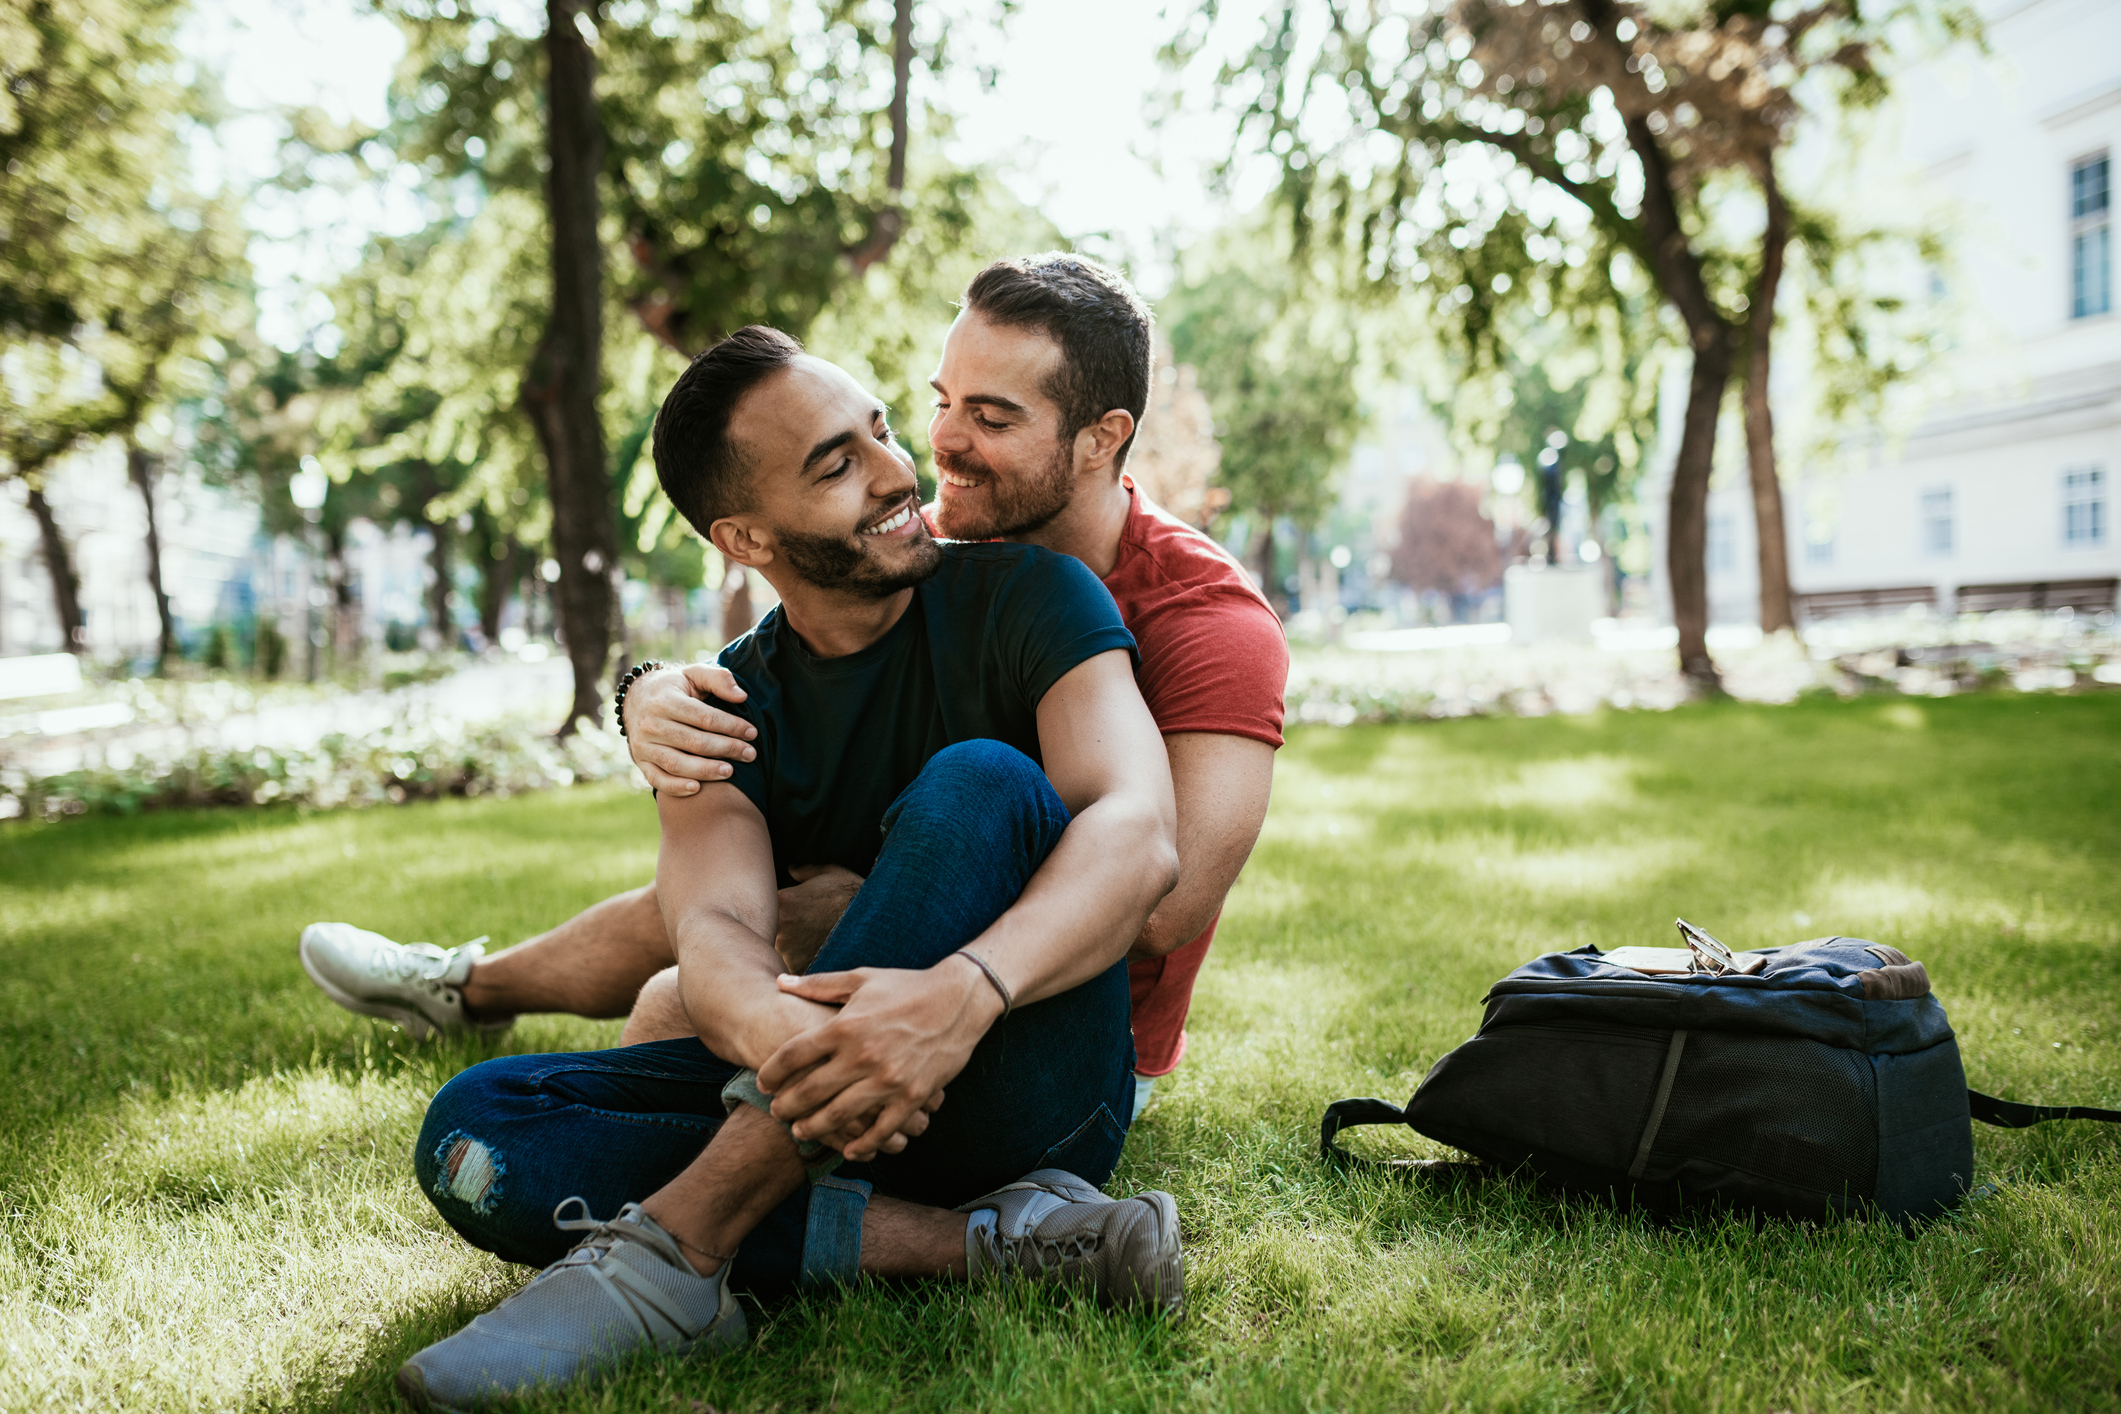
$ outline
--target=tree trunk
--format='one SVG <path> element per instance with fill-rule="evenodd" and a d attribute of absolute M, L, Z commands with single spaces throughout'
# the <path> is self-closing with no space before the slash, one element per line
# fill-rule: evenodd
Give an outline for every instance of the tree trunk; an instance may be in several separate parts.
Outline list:
<path fill-rule="evenodd" d="M 601 373 L 602 253 L 598 237 L 599 179 L 605 143 L 595 108 L 593 56 L 576 22 L 588 12 L 580 0 L 546 0 L 548 196 L 553 284 L 552 312 L 525 385 L 524 400 L 548 466 L 554 552 L 560 566 L 555 608 L 573 672 L 574 696 L 558 734 L 571 735 L 579 721 L 598 719 L 611 644 L 617 535 L 597 401 Z"/>
<path fill-rule="evenodd" d="M 427 610 L 430 626 L 439 640 L 438 647 L 446 653 L 456 647 L 456 630 L 453 617 L 454 589 L 452 578 L 452 556 L 455 527 L 452 521 L 436 521 L 429 519 L 427 524 L 431 537 L 429 565 L 433 580 L 429 587 Z"/>
<path fill-rule="evenodd" d="M 865 242 L 847 252 L 854 272 L 858 276 L 887 256 L 906 227 L 902 201 L 909 141 L 909 108 L 911 71 L 914 54 L 912 35 L 912 0 L 896 0 L 894 15 L 894 89 L 888 112 L 892 138 L 888 159 L 886 180 L 889 205 L 878 213 Z"/>
<path fill-rule="evenodd" d="M 1768 211 L 1762 239 L 1761 268 L 1749 312 L 1749 358 L 1743 393 L 1744 418 L 1758 551 L 1759 617 L 1763 634 L 1795 629 L 1788 561 L 1788 544 L 1776 456 L 1770 398 L 1770 373 L 1775 301 L 1789 237 L 1790 214 L 1777 185 L 1771 156 L 1761 178 Z"/>
<path fill-rule="evenodd" d="M 1261 582 L 1261 591 L 1279 618 L 1286 620 L 1290 613 L 1286 593 L 1277 586 L 1274 578 L 1276 545 L 1274 527 L 1275 516 L 1267 511 L 1254 549 L 1254 553 Z"/>
<path fill-rule="evenodd" d="M 1712 691 L 1720 689 L 1720 677 L 1705 644 L 1708 613 L 1706 570 L 1706 507 L 1721 402 L 1730 379 L 1733 359 L 1728 332 L 1719 327 L 1704 346 L 1695 348 L 1688 400 L 1668 498 L 1667 523 L 1667 566 L 1682 674 L 1699 687 Z"/>
<path fill-rule="evenodd" d="M 334 675 L 350 670 L 358 655 L 358 620 L 351 568 L 347 556 L 347 534 L 344 527 L 326 530 L 327 562 L 329 584 L 331 667 Z"/>
<path fill-rule="evenodd" d="M 1720 678 L 1707 649 L 1706 504 L 1722 398 L 1732 373 L 1732 330 L 1713 303 L 1679 217 L 1666 158 L 1643 117 L 1627 120 L 1630 144 L 1644 170 L 1641 218 L 1654 274 L 1663 293 L 1686 322 L 1694 359 L 1680 448 L 1674 465 L 1668 503 L 1667 566 L 1681 672 L 1700 689 L 1720 691 Z"/>
<path fill-rule="evenodd" d="M 77 654 L 86 653 L 85 622 L 80 600 L 80 585 L 71 554 L 52 510 L 41 489 L 32 484 L 28 494 L 28 506 L 38 525 L 42 550 L 48 572 L 65 650 Z"/>
<path fill-rule="evenodd" d="M 488 647 L 497 644 L 501 630 L 501 621 L 511 589 L 520 576 L 516 548 L 482 512 L 477 516 L 475 545 L 480 569 L 479 600 L 478 608 L 481 635 Z"/>
<path fill-rule="evenodd" d="M 147 575 L 158 616 L 157 674 L 165 672 L 169 663 L 179 653 L 173 615 L 163 579 L 155 484 L 158 470 L 152 457 L 129 438 L 127 444 L 128 474 L 142 497 L 145 513 L 145 534 Z"/>

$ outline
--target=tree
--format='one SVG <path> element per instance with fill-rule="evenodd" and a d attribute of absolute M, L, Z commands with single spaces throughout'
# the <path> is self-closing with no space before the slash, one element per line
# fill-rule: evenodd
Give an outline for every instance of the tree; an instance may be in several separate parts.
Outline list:
<path fill-rule="evenodd" d="M 1443 594 L 1454 601 L 1454 615 L 1464 600 L 1500 586 L 1504 561 L 1494 523 L 1480 513 L 1480 490 L 1467 483 L 1438 481 L 1424 477 L 1411 481 L 1400 518 L 1399 541 L 1392 554 L 1392 575 L 1411 589 Z"/>
<path fill-rule="evenodd" d="M 0 344 L 21 374 L 0 416 L 2 474 L 25 480 L 68 649 L 84 649 L 78 581 L 68 546 L 43 490 L 51 463 L 84 443 L 115 434 L 127 437 L 132 475 L 149 505 L 149 575 L 160 615 L 162 656 L 172 649 L 173 629 L 161 583 L 150 464 L 136 442 L 141 420 L 163 395 L 167 366 L 189 341 L 209 337 L 219 300 L 206 291 L 240 283 L 240 246 L 227 205 L 198 198 L 186 185 L 188 129 L 210 117 L 211 89 L 179 80 L 175 35 L 185 13 L 181 0 L 32 0 L 0 7 Z"/>
<path fill-rule="evenodd" d="M 771 2 L 739 14 L 548 0 L 542 36 L 510 30 L 504 8 L 477 3 L 392 6 L 412 41 L 386 144 L 398 159 L 419 163 L 438 184 L 469 177 L 488 199 L 537 190 L 544 198 L 552 289 L 543 338 L 519 387 L 546 471 L 562 625 L 577 681 L 566 729 L 596 713 L 616 605 L 617 535 L 603 360 L 604 250 L 615 227 L 633 266 L 615 273 L 616 294 L 644 330 L 673 352 L 692 353 L 737 324 L 758 319 L 800 333 L 839 289 L 892 251 L 910 225 L 903 206 L 915 41 L 910 0 L 898 0 L 881 35 L 873 6 L 844 0 L 815 9 Z"/>
<path fill-rule="evenodd" d="M 1212 486 L 1221 464 L 1222 450 L 1216 438 L 1213 409 L 1199 385 L 1199 369 L 1174 363 L 1168 338 L 1160 335 L 1156 339 L 1150 408 L 1136 435 L 1127 463 L 1127 472 L 1145 495 L 1168 511 L 1193 524 L 1205 526 L 1231 502 L 1228 489 Z"/>
<path fill-rule="evenodd" d="M 1718 244 L 1714 218 L 1731 182 L 1773 182 L 1773 156 L 1799 112 L 1798 86 L 1832 104 L 1868 104 L 1884 91 L 1874 58 L 1906 8 L 1865 13 L 1850 0 L 1828 0 L 1806 9 L 1754 0 L 1660 8 L 1609 0 L 1533 4 L 1464 0 L 1414 14 L 1331 0 L 1312 8 L 1289 0 L 1271 13 L 1265 37 L 1221 79 L 1241 105 L 1245 130 L 1281 163 L 1280 199 L 1303 233 L 1329 239 L 1355 279 L 1428 295 L 1432 311 L 1454 322 L 1486 367 L 1500 367 L 1499 316 L 1513 306 L 1568 317 L 1624 301 L 1645 279 L 1680 323 L 1693 366 L 1667 510 L 1668 568 L 1683 673 L 1706 688 L 1719 681 L 1706 647 L 1705 509 L 1720 407 L 1741 353 L 1772 324 L 1775 265 L 1760 254 L 1786 230 L 1769 220 L 1749 256 Z M 1763 340 L 1750 348 L 1764 406 L 1768 354 Z"/>
<path fill-rule="evenodd" d="M 1315 528 L 1334 502 L 1334 479 L 1342 468 L 1363 418 L 1355 380 L 1360 359 L 1351 319 L 1291 268 L 1285 253 L 1277 252 L 1271 228 L 1230 233 L 1200 261 L 1200 273 L 1177 286 L 1159 303 L 1160 318 L 1176 361 L 1194 367 L 1214 414 L 1214 434 L 1222 449 L 1216 484 L 1229 495 L 1228 511 L 1246 516 L 1253 527 L 1253 554 L 1265 593 L 1284 612 L 1288 602 L 1275 577 L 1276 525 L 1287 518 L 1303 533 Z"/>

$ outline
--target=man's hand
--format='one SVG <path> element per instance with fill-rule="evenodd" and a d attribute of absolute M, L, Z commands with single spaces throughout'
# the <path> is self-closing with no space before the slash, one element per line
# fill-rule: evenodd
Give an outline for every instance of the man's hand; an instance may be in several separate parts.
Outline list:
<path fill-rule="evenodd" d="M 711 697 L 741 703 L 747 695 L 729 672 L 715 663 L 660 668 L 639 678 L 628 688 L 622 710 L 632 759 L 654 790 L 684 796 L 698 792 L 701 783 L 727 779 L 733 772 L 729 762 L 753 760 L 756 727 L 704 700 Z"/>
<path fill-rule="evenodd" d="M 891 1141 L 926 1124 L 915 1116 L 939 1102 L 943 1087 L 958 1074 L 1001 1011 L 1001 1001 L 974 963 L 947 959 L 931 969 L 866 969 L 778 979 L 781 991 L 817 1002 L 842 1004 L 839 1016 L 790 1039 L 759 1070 L 759 1087 L 774 1096 L 773 1114 L 792 1125 L 796 1137 L 833 1142 L 849 1161 L 867 1161 L 881 1152 L 896 1152 Z"/>
<path fill-rule="evenodd" d="M 804 974 L 864 882 L 863 877 L 837 865 L 794 866 L 790 872 L 798 884 L 779 890 L 778 928 L 774 946 L 789 974 Z"/>

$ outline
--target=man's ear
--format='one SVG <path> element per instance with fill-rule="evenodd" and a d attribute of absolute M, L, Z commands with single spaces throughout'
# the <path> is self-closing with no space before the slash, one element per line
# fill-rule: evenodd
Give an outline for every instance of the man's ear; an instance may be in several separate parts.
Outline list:
<path fill-rule="evenodd" d="M 1078 432 L 1075 441 L 1076 470 L 1078 475 L 1098 471 L 1111 471 L 1119 450 L 1135 432 L 1136 422 L 1132 414 L 1122 408 L 1107 411 L 1101 418 Z"/>
<path fill-rule="evenodd" d="M 774 560 L 774 541 L 770 530 L 744 516 L 729 516 L 715 521 L 709 526 L 708 539 L 727 560 L 754 569 L 762 569 Z"/>

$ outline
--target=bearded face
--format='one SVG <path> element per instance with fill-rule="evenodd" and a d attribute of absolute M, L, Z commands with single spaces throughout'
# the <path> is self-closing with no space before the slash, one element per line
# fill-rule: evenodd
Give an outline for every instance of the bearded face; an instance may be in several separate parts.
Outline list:
<path fill-rule="evenodd" d="M 777 534 L 780 549 L 790 567 L 805 581 L 816 588 L 879 601 L 934 576 L 941 564 L 941 551 L 919 520 L 917 504 L 911 497 L 844 536 L 780 529 Z M 880 544 L 891 548 L 888 555 L 879 550 Z"/>
<path fill-rule="evenodd" d="M 943 494 L 936 509 L 936 527 L 951 539 L 978 541 L 1031 534 L 1043 528 L 1066 508 L 1074 492 L 1072 439 L 1051 445 L 1047 459 L 1030 465 L 997 467 L 974 452 L 948 452 L 938 448 L 934 453 L 939 478 L 964 494 Z"/>

